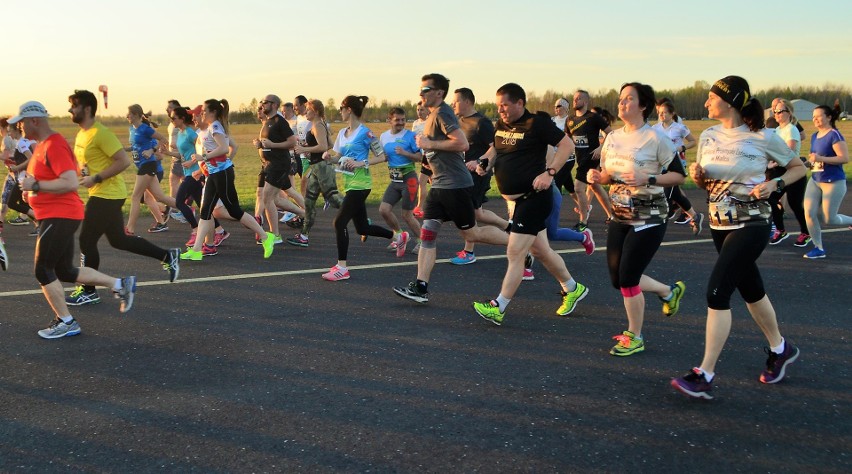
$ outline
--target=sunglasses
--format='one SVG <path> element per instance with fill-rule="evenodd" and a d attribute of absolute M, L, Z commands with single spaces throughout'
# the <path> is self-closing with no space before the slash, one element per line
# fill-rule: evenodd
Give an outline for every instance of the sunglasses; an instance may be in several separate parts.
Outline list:
<path fill-rule="evenodd" d="M 556 107 L 554 108 L 561 108 L 564 106 L 560 104 L 558 104 L 554 106 Z"/>
<path fill-rule="evenodd" d="M 176 116 L 171 116 L 170 119 L 172 121 L 174 121 L 180 117 Z"/>
<path fill-rule="evenodd" d="M 426 86 L 425 86 L 420 89 L 420 95 L 425 94 L 435 89 L 434 87 Z"/>
<path fill-rule="evenodd" d="M 776 110 L 772 112 L 775 114 L 780 114 L 785 112 L 789 112 L 790 111 L 785 109 L 783 110 Z"/>

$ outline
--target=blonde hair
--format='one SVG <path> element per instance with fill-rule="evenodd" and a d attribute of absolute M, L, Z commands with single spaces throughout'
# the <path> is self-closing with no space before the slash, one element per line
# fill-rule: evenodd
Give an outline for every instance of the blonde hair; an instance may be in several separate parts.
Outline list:
<path fill-rule="evenodd" d="M 799 122 L 794 113 L 794 107 L 792 103 L 786 99 L 780 98 L 779 97 L 778 101 L 783 104 L 785 108 L 789 111 L 790 115 L 790 120 L 791 124 L 795 125 Z"/>

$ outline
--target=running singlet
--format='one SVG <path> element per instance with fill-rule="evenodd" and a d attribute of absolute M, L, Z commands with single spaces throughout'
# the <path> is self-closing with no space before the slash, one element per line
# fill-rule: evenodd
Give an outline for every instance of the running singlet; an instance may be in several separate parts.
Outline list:
<path fill-rule="evenodd" d="M 77 132 L 74 148 L 74 154 L 81 170 L 86 170 L 88 175 L 93 176 L 108 168 L 113 162 L 113 156 L 124 148 L 112 131 L 99 122 L 95 122 L 88 130 L 81 129 Z M 127 188 L 123 177 L 120 173 L 88 188 L 89 196 L 105 199 L 127 199 Z"/>
<path fill-rule="evenodd" d="M 157 161 L 156 157 L 152 152 L 151 156 L 146 158 L 143 154 L 144 151 L 151 150 L 156 147 L 156 143 L 152 136 L 156 133 L 152 127 L 143 122 L 137 127 L 130 126 L 130 130 L 131 156 L 137 168 L 147 163 Z"/>
<path fill-rule="evenodd" d="M 547 145 L 555 146 L 565 137 L 564 133 L 556 127 L 547 114 L 531 114 L 526 108 L 523 115 L 516 121 L 511 124 L 504 123 L 502 119 L 498 120 L 494 140 L 494 146 L 497 153 L 495 158 L 494 171 L 500 193 L 506 195 L 523 194 L 533 191 L 533 182 L 535 178 L 546 170 Z"/>
<path fill-rule="evenodd" d="M 397 154 L 395 150 L 398 146 L 408 153 L 419 153 L 419 149 L 416 144 L 414 132 L 404 129 L 395 135 L 389 130 L 382 133 L 380 140 L 383 150 L 387 159 L 391 181 L 402 182 L 403 178 L 407 173 L 415 171 L 414 161 L 402 155 Z"/>
<path fill-rule="evenodd" d="M 613 183 L 609 190 L 615 221 L 636 226 L 662 224 L 668 211 L 667 201 L 662 186 L 657 185 L 641 186 L 630 186 L 624 183 L 622 178 L 623 174 L 640 172 L 646 175 L 659 176 L 663 170 L 671 165 L 675 155 L 675 149 L 667 135 L 659 130 L 646 124 L 637 130 L 627 131 L 623 128 L 612 131 L 606 138 L 602 148 L 601 169 L 609 175 Z M 678 166 L 675 171 L 683 174 L 683 168 Z"/>
<path fill-rule="evenodd" d="M 333 148 L 338 153 L 343 157 L 347 157 L 352 159 L 359 163 L 356 168 L 351 171 L 355 174 L 344 174 L 344 191 L 357 190 L 364 190 L 372 188 L 372 180 L 369 168 L 360 163 L 367 163 L 371 147 L 371 145 L 376 138 L 368 128 L 362 124 L 359 124 L 358 128 L 347 137 L 345 133 L 348 128 L 344 128 L 339 132 Z"/>
<path fill-rule="evenodd" d="M 705 179 L 705 186 L 708 192 L 708 215 L 712 229 L 723 230 L 741 228 L 748 224 L 765 224 L 771 212 L 768 202 L 764 200 L 757 200 L 749 194 L 755 186 L 765 181 L 765 172 L 769 159 L 784 167 L 796 156 L 783 140 L 771 129 L 763 129 L 757 132 L 751 132 L 745 124 L 728 130 L 721 125 L 715 125 L 704 131 L 699 140 L 697 155 L 697 163 L 704 169 Z"/>
<path fill-rule="evenodd" d="M 183 130 L 178 129 L 176 140 L 176 146 L 178 151 L 181 155 L 181 162 L 187 162 L 192 160 L 192 155 L 196 152 L 195 145 L 197 137 L 197 133 L 190 127 L 187 127 Z M 199 170 L 199 166 L 197 163 L 193 163 L 193 165 L 188 168 L 182 166 L 184 176 L 191 176 L 193 172 Z"/>
<path fill-rule="evenodd" d="M 48 181 L 58 179 L 62 173 L 72 170 L 79 176 L 78 166 L 73 153 L 64 137 L 58 133 L 54 133 L 37 145 L 28 164 L 27 173 L 32 176 L 38 181 Z M 74 190 L 59 194 L 45 192 L 29 193 L 28 202 L 35 214 L 37 220 L 56 218 L 82 220 L 84 216 L 84 206 L 75 188 Z"/>
<path fill-rule="evenodd" d="M 823 156 L 833 157 L 837 155 L 832 146 L 836 143 L 845 140 L 838 130 L 833 129 L 824 136 L 818 139 L 817 133 L 812 134 L 811 145 L 811 152 Z M 845 173 L 842 165 L 829 164 L 822 162 L 815 162 L 812 171 L 812 179 L 817 182 L 823 182 L 828 183 L 840 180 L 845 180 Z"/>
<path fill-rule="evenodd" d="M 209 174 L 214 174 L 225 170 L 233 166 L 233 162 L 229 159 L 227 151 L 223 154 L 218 156 L 210 156 L 209 153 L 219 147 L 214 138 L 214 135 L 221 135 L 227 143 L 228 139 L 223 127 L 219 121 L 213 121 L 201 135 L 201 143 L 204 153 L 208 155 L 206 165 Z"/>

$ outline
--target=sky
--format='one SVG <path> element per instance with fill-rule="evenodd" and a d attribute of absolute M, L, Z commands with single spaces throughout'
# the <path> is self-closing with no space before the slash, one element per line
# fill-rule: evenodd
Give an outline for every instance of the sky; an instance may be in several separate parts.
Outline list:
<path fill-rule="evenodd" d="M 480 97 L 489 98 L 503 83 L 516 82 L 530 92 L 617 89 L 624 82 L 639 81 L 661 89 L 676 89 L 734 74 L 746 77 L 754 91 L 777 85 L 821 85 L 831 83 L 852 88 L 851 1 L 820 2 L 820 20 L 800 1 L 755 2 L 720 0 L 709 2 L 610 1 L 492 0 L 361 1 L 317 0 L 300 2 L 245 0 L 149 0 L 144 2 L 43 0 L 38 2 L 17 1 L 0 5 L 7 45 L 0 106 L 1 115 L 15 115 L 20 104 L 39 99 L 52 115 L 68 115 L 67 98 L 75 88 L 96 91 L 101 84 L 109 86 L 109 109 L 99 109 L 99 115 L 125 115 L 129 104 L 139 103 L 146 111 L 162 112 L 169 98 L 193 107 L 209 98 L 228 99 L 233 109 L 272 92 L 287 101 L 299 94 L 338 104 L 348 94 L 369 96 L 372 101 L 417 101 L 421 75 L 435 71 L 449 77 L 451 89 L 468 86 Z"/>

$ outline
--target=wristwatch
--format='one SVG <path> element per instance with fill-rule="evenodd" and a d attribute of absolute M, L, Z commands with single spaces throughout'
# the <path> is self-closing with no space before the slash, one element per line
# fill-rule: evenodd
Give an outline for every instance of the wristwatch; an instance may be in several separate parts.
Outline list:
<path fill-rule="evenodd" d="M 103 178 L 98 174 L 97 174 L 93 176 L 93 181 L 97 184 L 101 183 L 103 182 Z"/>
<path fill-rule="evenodd" d="M 655 175 L 649 175 L 648 178 L 648 186 L 652 186 L 656 185 L 657 180 Z"/>
<path fill-rule="evenodd" d="M 40 190 L 40 185 L 38 181 L 34 181 L 31 188 L 31 192 L 36 193 L 38 193 Z"/>
<path fill-rule="evenodd" d="M 778 178 L 774 178 L 774 179 L 777 183 L 776 193 L 777 192 L 782 192 L 785 186 L 785 182 L 779 176 Z"/>
<path fill-rule="evenodd" d="M 558 172 L 554 169 L 556 168 L 552 168 L 548 167 L 550 168 L 546 168 L 546 171 L 549 176 L 553 177 Z"/>

